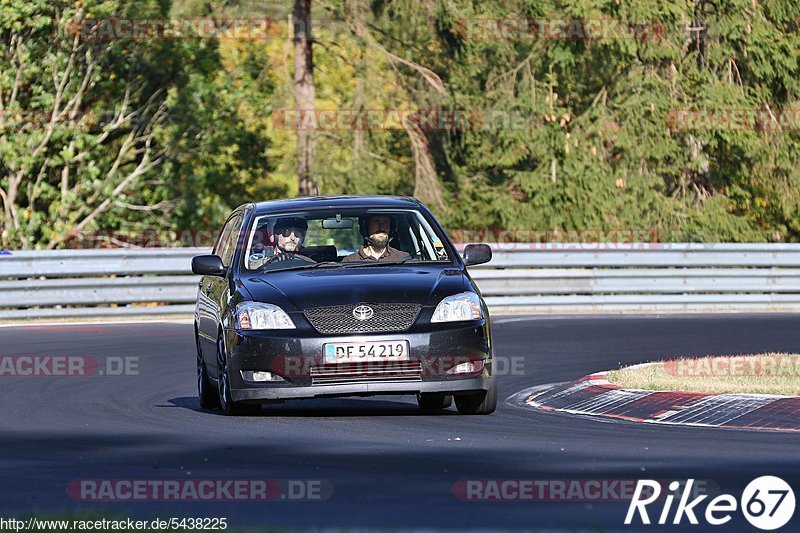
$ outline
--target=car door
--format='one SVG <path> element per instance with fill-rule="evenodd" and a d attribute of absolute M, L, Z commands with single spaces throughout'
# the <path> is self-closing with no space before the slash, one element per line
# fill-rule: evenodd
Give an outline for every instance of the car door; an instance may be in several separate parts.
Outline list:
<path fill-rule="evenodd" d="M 222 323 L 222 318 L 227 310 L 230 299 L 230 281 L 233 275 L 233 261 L 241 232 L 241 227 L 244 215 L 240 212 L 232 215 L 225 227 L 223 245 L 218 254 L 227 270 L 226 277 L 210 277 L 207 292 L 213 325 L 213 334 L 215 341 Z M 213 357 L 213 361 L 209 361 L 210 375 L 215 378 L 217 377 L 216 348 Z"/>
<path fill-rule="evenodd" d="M 199 284 L 198 299 L 198 329 L 203 357 L 210 375 L 214 377 L 216 373 L 216 344 L 218 333 L 219 317 L 220 313 L 218 293 L 227 283 L 225 278 L 214 276 L 203 276 Z M 229 266 L 232 258 L 235 244 L 235 237 L 238 233 L 242 218 L 240 213 L 234 213 L 229 218 L 221 230 L 212 253 L 221 257 L 224 265 Z"/>

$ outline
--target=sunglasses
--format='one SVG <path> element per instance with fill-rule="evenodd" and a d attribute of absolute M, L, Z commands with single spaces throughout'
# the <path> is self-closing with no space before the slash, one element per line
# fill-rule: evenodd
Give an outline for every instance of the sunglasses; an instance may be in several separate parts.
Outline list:
<path fill-rule="evenodd" d="M 300 229 L 296 228 L 284 228 L 279 234 L 283 236 L 285 238 L 287 238 L 293 233 L 296 237 L 301 238 L 304 236 L 304 231 Z"/>

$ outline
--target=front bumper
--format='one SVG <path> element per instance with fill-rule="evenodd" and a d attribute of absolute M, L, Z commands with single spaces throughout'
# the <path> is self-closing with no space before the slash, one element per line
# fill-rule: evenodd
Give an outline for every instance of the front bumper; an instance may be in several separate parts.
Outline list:
<path fill-rule="evenodd" d="M 266 386 L 260 385 L 239 389 L 232 389 L 231 394 L 234 401 L 248 403 L 256 403 L 277 400 L 351 396 L 402 395 L 421 393 L 437 393 L 460 394 L 489 389 L 489 377 L 478 377 L 478 378 L 412 382 L 376 382 L 357 384 L 318 385 L 297 387 L 289 386 L 272 385 Z"/>
<path fill-rule="evenodd" d="M 251 403 L 285 399 L 348 396 L 392 395 L 440 392 L 457 394 L 488 390 L 492 379 L 491 338 L 487 319 L 465 323 L 416 327 L 406 332 L 371 335 L 347 336 L 323 336 L 315 331 L 302 330 L 258 332 L 229 329 L 225 332 L 228 351 L 228 365 L 232 400 Z M 323 347 L 325 343 L 339 342 L 396 341 L 405 339 L 409 344 L 409 364 L 420 368 L 419 376 L 398 378 L 388 374 L 360 378 L 351 374 L 340 383 L 328 380 L 324 383 L 317 383 L 313 375 L 321 369 L 331 370 L 331 365 L 323 365 Z M 244 381 L 241 372 L 250 370 L 270 372 L 281 377 L 284 381 L 258 382 Z M 476 370 L 472 372 L 452 374 L 453 367 L 467 361 L 475 363 Z M 367 364 L 374 371 L 375 365 Z"/>

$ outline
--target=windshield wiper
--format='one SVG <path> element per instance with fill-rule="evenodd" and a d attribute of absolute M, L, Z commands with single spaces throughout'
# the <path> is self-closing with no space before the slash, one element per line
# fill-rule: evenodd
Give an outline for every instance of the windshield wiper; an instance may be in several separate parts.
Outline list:
<path fill-rule="evenodd" d="M 325 262 L 320 262 L 310 266 L 311 267 L 303 267 L 305 268 L 309 268 L 330 267 L 337 267 L 343 265 L 339 262 L 333 261 L 323 261 Z"/>
<path fill-rule="evenodd" d="M 394 265 L 401 264 L 414 260 L 410 257 L 406 259 L 395 261 L 376 261 L 366 260 L 359 262 L 350 262 L 344 263 L 340 262 L 328 261 L 315 264 L 308 267 L 304 266 L 301 268 L 314 268 L 328 266 L 333 266 L 345 268 L 364 267 L 373 266 Z"/>
<path fill-rule="evenodd" d="M 357 262 L 351 262 L 345 263 L 333 261 L 326 261 L 318 263 L 290 266 L 286 268 L 274 268 L 260 271 L 260 273 L 280 272 L 328 267 L 354 268 L 363 267 L 370 267 L 403 264 L 414 260 L 410 257 L 405 259 L 396 261 L 374 261 L 368 260 Z"/>
<path fill-rule="evenodd" d="M 404 259 L 395 261 L 380 261 L 364 260 L 364 261 L 348 263 L 344 268 L 349 268 L 366 267 L 375 266 L 396 265 L 403 264 L 408 262 L 413 261 L 413 258 L 409 257 Z"/>
<path fill-rule="evenodd" d="M 259 269 L 258 273 L 282 272 L 295 270 L 312 269 L 322 267 L 326 267 L 340 266 L 340 263 L 332 261 L 325 261 L 327 262 L 313 263 L 309 263 L 297 265 L 288 266 L 285 268 L 281 268 Z"/>

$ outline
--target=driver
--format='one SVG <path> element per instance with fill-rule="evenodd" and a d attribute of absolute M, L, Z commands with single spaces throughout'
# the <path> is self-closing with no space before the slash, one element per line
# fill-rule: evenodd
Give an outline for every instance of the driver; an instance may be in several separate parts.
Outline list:
<path fill-rule="evenodd" d="M 300 263 L 314 263 L 314 260 L 304 255 L 297 253 L 301 246 L 308 227 L 305 219 L 298 217 L 285 217 L 277 220 L 274 225 L 272 235 L 272 243 L 275 248 L 274 255 L 266 262 L 269 264 L 288 261 Z"/>
<path fill-rule="evenodd" d="M 389 246 L 389 240 L 393 222 L 390 216 L 377 214 L 375 215 L 359 216 L 359 230 L 365 238 L 365 243 L 363 248 L 343 258 L 341 262 L 368 261 L 402 261 L 411 257 L 408 253 Z"/>

